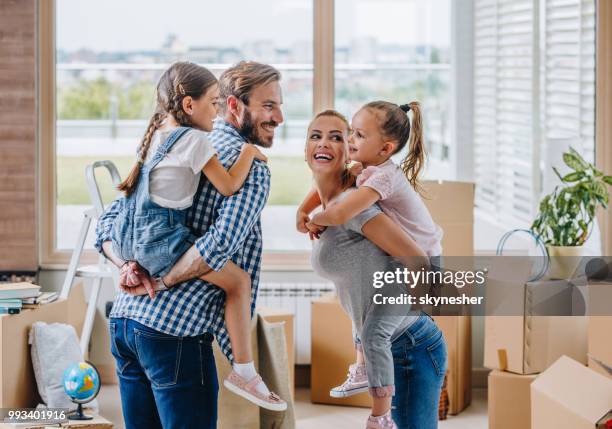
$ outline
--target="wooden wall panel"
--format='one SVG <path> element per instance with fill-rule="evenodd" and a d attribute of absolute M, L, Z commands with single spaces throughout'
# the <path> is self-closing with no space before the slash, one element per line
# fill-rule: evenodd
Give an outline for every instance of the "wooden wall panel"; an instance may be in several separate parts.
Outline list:
<path fill-rule="evenodd" d="M 36 134 L 37 124 L 36 101 L 36 0 L 0 0 L 0 271 L 35 270 L 38 264 L 36 236 Z"/>
<path fill-rule="evenodd" d="M 612 53 L 612 0 L 599 0 L 597 4 L 597 34 L 596 41 L 597 45 L 596 56 L 596 160 L 598 167 L 608 174 L 612 174 Z M 600 212 L 599 217 L 602 234 L 603 255 L 612 256 L 612 206 L 605 211 Z"/>

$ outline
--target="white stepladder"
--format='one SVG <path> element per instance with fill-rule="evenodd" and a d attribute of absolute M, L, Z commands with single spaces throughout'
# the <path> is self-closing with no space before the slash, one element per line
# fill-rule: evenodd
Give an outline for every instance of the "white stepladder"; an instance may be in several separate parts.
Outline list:
<path fill-rule="evenodd" d="M 116 290 L 118 290 L 118 270 L 100 254 L 97 265 L 87 265 L 79 266 L 80 260 L 87 235 L 93 220 L 94 224 L 104 211 L 104 206 L 95 174 L 96 169 L 102 167 L 107 169 L 115 189 L 121 181 L 118 171 L 113 162 L 105 160 L 96 162 L 86 167 L 86 183 L 93 207 L 84 212 L 84 217 L 74 250 L 72 254 L 60 295 L 64 299 L 69 296 L 75 277 L 93 279 L 92 286 L 80 340 L 80 347 L 84 357 L 87 357 L 89 343 L 93 327 L 96 309 L 103 279 L 111 279 Z"/>

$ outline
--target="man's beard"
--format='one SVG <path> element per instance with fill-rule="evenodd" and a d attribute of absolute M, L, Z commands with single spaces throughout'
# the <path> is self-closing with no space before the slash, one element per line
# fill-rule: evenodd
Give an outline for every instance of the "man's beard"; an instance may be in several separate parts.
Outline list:
<path fill-rule="evenodd" d="M 253 121 L 250 113 L 248 109 L 245 109 L 241 124 L 240 125 L 240 134 L 250 143 L 261 146 L 266 148 L 271 147 L 273 143 L 273 139 L 266 140 L 261 137 L 259 133 L 259 129 Z M 271 121 L 260 124 L 265 125 L 275 126 L 279 125 L 274 121 Z"/>

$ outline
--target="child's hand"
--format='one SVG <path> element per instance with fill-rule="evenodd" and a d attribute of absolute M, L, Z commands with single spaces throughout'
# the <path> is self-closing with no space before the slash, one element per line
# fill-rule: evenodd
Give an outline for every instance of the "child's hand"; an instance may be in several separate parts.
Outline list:
<path fill-rule="evenodd" d="M 349 172 L 352 176 L 356 177 L 361 174 L 363 170 L 363 166 L 362 163 L 358 162 L 354 162 L 349 168 Z"/>
<path fill-rule="evenodd" d="M 262 153 L 255 145 L 248 143 L 243 145 L 242 150 L 243 152 L 246 151 L 250 153 L 256 159 L 258 159 L 264 162 L 267 162 L 268 160 L 267 156 Z"/>
<path fill-rule="evenodd" d="M 297 211 L 296 220 L 296 228 L 299 232 L 304 233 L 308 233 L 309 231 L 307 227 L 306 228 L 306 223 L 310 222 L 310 218 L 308 214 L 303 211 L 299 210 Z"/>
<path fill-rule="evenodd" d="M 322 232 L 325 231 L 326 227 L 324 226 L 318 225 L 313 223 L 309 221 L 309 222 L 306 223 L 306 227 L 308 230 L 310 240 L 319 239 Z"/>

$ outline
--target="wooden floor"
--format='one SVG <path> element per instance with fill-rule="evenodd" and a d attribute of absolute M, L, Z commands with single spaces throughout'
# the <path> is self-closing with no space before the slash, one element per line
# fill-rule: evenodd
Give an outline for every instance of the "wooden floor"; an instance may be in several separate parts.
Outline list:
<path fill-rule="evenodd" d="M 368 409 L 348 407 L 319 405 L 311 404 L 309 400 L 309 390 L 299 388 L 296 392 L 296 405 L 297 429 L 355 429 L 364 428 L 368 413 Z M 487 418 L 486 389 L 475 389 L 473 393 L 473 400 L 471 405 L 458 416 L 449 416 L 448 420 L 440 422 L 439 429 L 487 429 Z M 121 415 L 121 409 L 119 397 L 119 390 L 117 385 L 107 385 L 102 388 L 98 398 L 100 406 L 100 414 L 115 424 L 115 428 L 123 429 L 124 427 Z"/>

